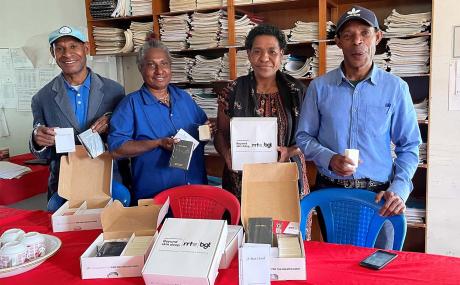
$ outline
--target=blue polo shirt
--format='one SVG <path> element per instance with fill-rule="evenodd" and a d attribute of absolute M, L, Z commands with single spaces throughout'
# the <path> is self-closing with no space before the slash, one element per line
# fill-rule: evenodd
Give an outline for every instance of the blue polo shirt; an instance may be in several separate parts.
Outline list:
<path fill-rule="evenodd" d="M 312 81 L 308 88 L 302 108 L 298 129 L 296 135 L 297 144 L 305 155 L 307 160 L 314 161 L 320 173 L 335 179 L 369 178 L 376 181 L 385 182 L 391 182 L 389 190 L 396 193 L 405 201 L 413 188 L 411 180 L 418 166 L 418 148 L 421 142 L 421 138 L 415 112 L 407 83 L 400 78 L 378 68 L 374 65 L 369 76 L 354 87 L 344 75 L 340 67 Z M 343 154 L 346 148 L 359 149 L 361 162 L 353 176 L 347 177 L 339 176 L 329 170 L 329 162 L 334 154 Z M 391 140 L 395 145 L 396 158 L 393 162 L 390 145 Z"/>
<path fill-rule="evenodd" d="M 198 140 L 198 126 L 206 122 L 207 118 L 203 110 L 199 107 L 188 93 L 172 85 L 168 86 L 171 104 L 170 108 L 158 101 L 144 84 L 141 89 L 130 94 L 120 102 L 112 115 L 108 140 L 109 150 L 112 151 L 117 149 L 127 142 L 133 140 L 153 140 L 174 136 L 181 128 Z M 200 143 L 193 153 L 188 171 L 176 168 L 169 167 L 171 152 L 159 147 L 132 158 L 133 191 L 136 199 L 151 198 L 156 194 L 171 187 L 188 184 L 207 184 L 204 160 L 204 143 Z"/>
<path fill-rule="evenodd" d="M 80 128 L 85 128 L 86 124 L 88 106 L 90 90 L 91 82 L 91 77 L 89 72 L 84 82 L 79 86 L 78 90 L 72 86 L 65 80 L 64 80 L 68 97 L 70 101 L 72 109 L 73 110 Z"/>

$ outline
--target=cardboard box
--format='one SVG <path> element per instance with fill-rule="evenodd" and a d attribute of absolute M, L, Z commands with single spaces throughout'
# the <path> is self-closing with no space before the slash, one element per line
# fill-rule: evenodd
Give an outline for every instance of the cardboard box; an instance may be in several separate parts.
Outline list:
<path fill-rule="evenodd" d="M 112 170 L 113 164 L 111 155 L 107 152 L 94 159 L 90 158 L 83 146 L 78 145 L 75 152 L 71 153 L 67 156 L 62 156 L 61 159 L 58 192 L 60 196 L 68 200 L 67 202 L 52 215 L 52 224 L 54 232 L 96 229 L 102 229 L 100 215 L 103 208 L 111 204 Z M 87 209 L 92 209 L 89 211 L 83 211 Z M 76 214 L 69 213 L 74 211 Z"/>
<path fill-rule="evenodd" d="M 226 246 L 220 262 L 219 269 L 225 269 L 229 267 L 243 241 L 243 227 L 238 225 L 228 225 L 227 227 L 228 231 L 227 235 Z"/>
<path fill-rule="evenodd" d="M 109 206 L 104 209 L 101 216 L 103 231 L 81 256 L 80 261 L 82 279 L 106 278 L 136 277 L 141 276 L 142 269 L 156 237 L 156 229 L 167 213 L 169 206 L 169 198 L 164 205 L 157 205 L 153 204 L 153 199 L 147 200 L 140 200 L 138 207 L 124 207 L 119 201 L 115 201 Z M 116 239 L 129 239 L 128 243 L 132 241 L 134 237 L 144 237 L 151 236 L 152 238 L 145 251 L 136 255 L 130 256 L 125 254 L 127 246 L 119 256 L 96 257 L 97 247 L 102 245 L 104 241 Z"/>
<path fill-rule="evenodd" d="M 156 241 L 142 272 L 144 282 L 148 285 L 212 285 L 217 277 L 219 264 L 223 253 L 225 249 L 227 234 L 227 225 L 225 220 L 180 219 L 171 218 L 166 220 Z"/>
<path fill-rule="evenodd" d="M 246 230 L 248 225 L 248 219 L 252 217 L 270 217 L 275 220 L 300 222 L 300 207 L 298 187 L 298 171 L 296 163 L 269 163 L 267 164 L 247 164 L 244 166 L 242 182 L 241 214 L 243 226 Z M 299 232 L 298 237 L 302 253 L 302 258 L 278 258 L 278 249 L 272 247 L 271 252 L 271 280 L 306 280 L 306 265 L 304 245 L 303 241 Z"/>
<path fill-rule="evenodd" d="M 278 157 L 277 146 L 278 134 L 277 117 L 236 117 L 231 119 L 230 124 L 231 144 L 232 166 L 233 170 L 242 170 L 245 163 L 259 163 L 276 162 Z"/>

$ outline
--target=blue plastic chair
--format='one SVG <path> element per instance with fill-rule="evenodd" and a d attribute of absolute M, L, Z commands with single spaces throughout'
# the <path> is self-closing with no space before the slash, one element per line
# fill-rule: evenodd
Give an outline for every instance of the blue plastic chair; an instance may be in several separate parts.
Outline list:
<path fill-rule="evenodd" d="M 406 236 L 406 220 L 404 215 L 397 215 L 389 217 L 383 217 L 379 215 L 379 210 L 384 203 L 383 198 L 379 204 L 375 203 L 375 193 L 366 190 L 335 188 L 326 188 L 310 193 L 301 200 L 301 218 L 300 229 L 303 237 L 305 240 L 306 224 L 310 211 L 314 208 L 318 207 L 324 220 L 326 233 L 327 242 L 342 244 L 350 244 L 358 246 L 370 247 L 374 247 L 378 234 L 384 222 L 387 220 L 392 223 L 394 230 L 394 236 L 393 249 L 397 250 L 401 250 Z"/>
<path fill-rule="evenodd" d="M 116 180 L 112 180 L 112 198 L 119 201 L 126 207 L 130 206 L 131 198 L 130 190 L 121 183 Z"/>

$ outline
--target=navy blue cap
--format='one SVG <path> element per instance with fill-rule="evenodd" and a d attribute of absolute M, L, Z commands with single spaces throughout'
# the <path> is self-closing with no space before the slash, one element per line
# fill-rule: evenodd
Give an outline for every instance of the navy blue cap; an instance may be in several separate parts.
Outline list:
<path fill-rule="evenodd" d="M 368 24 L 370 26 L 379 29 L 379 24 L 376 16 L 374 12 L 370 10 L 360 6 L 352 6 L 352 8 L 348 11 L 343 14 L 338 21 L 336 27 L 336 35 L 346 23 L 351 20 L 359 20 L 363 22 Z"/>

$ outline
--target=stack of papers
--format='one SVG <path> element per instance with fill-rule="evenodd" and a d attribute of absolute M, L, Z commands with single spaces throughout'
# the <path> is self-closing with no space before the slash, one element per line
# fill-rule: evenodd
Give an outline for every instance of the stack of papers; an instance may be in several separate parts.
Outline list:
<path fill-rule="evenodd" d="M 245 14 L 243 15 L 236 15 L 235 24 L 235 46 L 244 46 L 245 40 L 247 35 L 252 28 L 258 24 L 253 21 Z M 222 28 L 220 36 L 219 46 L 228 46 L 228 19 L 226 13 L 219 21 L 221 24 Z"/>
<path fill-rule="evenodd" d="M 145 42 L 147 35 L 153 31 L 153 23 L 151 22 L 136 22 L 132 21 L 130 27 L 131 32 L 132 30 L 133 38 L 134 50 L 138 52 L 139 49 Z"/>
<path fill-rule="evenodd" d="M 212 88 L 190 88 L 186 90 L 192 97 L 198 105 L 206 114 L 208 118 L 216 118 L 217 116 L 217 111 L 218 107 L 217 100 L 217 96 L 213 90 Z"/>
<path fill-rule="evenodd" d="M 90 13 L 93 18 L 106 18 L 110 17 L 116 8 L 117 6 L 117 1 L 115 0 L 92 0 L 90 4 Z"/>
<path fill-rule="evenodd" d="M 151 15 L 152 13 L 152 1 L 150 0 L 131 0 L 131 12 L 133 16 L 144 15 Z M 118 0 L 121 1 L 123 0 Z"/>
<path fill-rule="evenodd" d="M 192 10 L 196 9 L 196 0 L 170 0 L 169 2 L 169 6 L 170 12 L 175 12 L 179 11 Z"/>
<path fill-rule="evenodd" d="M 334 45 L 327 45 L 326 50 L 326 72 L 328 72 L 334 69 L 339 67 L 343 59 L 343 55 L 342 51 L 337 45 L 333 44 Z M 318 61 L 319 53 L 319 45 L 313 42 L 312 46 L 315 52 L 315 57 L 312 63 L 313 67 L 313 69 L 317 71 L 319 67 L 319 59 Z"/>
<path fill-rule="evenodd" d="M 133 37 L 132 33 L 129 29 L 125 31 L 121 29 L 109 27 L 98 27 L 94 26 L 93 32 L 96 48 L 96 54 L 100 55 L 105 54 L 110 54 L 130 52 L 134 50 Z"/>
<path fill-rule="evenodd" d="M 219 42 L 220 32 L 220 25 L 219 21 L 223 15 L 223 10 L 218 11 L 209 13 L 204 13 L 194 12 L 191 17 L 192 18 L 191 25 L 191 35 L 188 39 L 189 47 L 193 49 L 203 49 L 217 47 Z"/>
<path fill-rule="evenodd" d="M 428 163 L 427 162 L 427 143 L 422 143 L 419 147 L 419 163 L 424 164 Z"/>
<path fill-rule="evenodd" d="M 266 3 L 277 2 L 281 2 L 285 0 L 254 0 L 251 2 L 256 3 Z"/>
<path fill-rule="evenodd" d="M 222 64 L 222 57 L 214 58 L 209 58 L 198 54 L 195 58 L 195 63 L 191 70 L 190 75 L 193 81 L 198 82 L 206 82 L 220 79 L 219 76 Z"/>
<path fill-rule="evenodd" d="M 386 71 L 389 71 L 388 60 L 389 62 L 389 54 L 386 52 L 385 52 L 381 54 L 376 54 L 374 57 L 374 62 L 377 66 Z"/>
<path fill-rule="evenodd" d="M 319 39 L 318 28 L 318 22 L 310 22 L 296 21 L 295 26 L 295 27 L 291 29 L 290 37 L 288 41 L 293 42 L 310 41 Z"/>
<path fill-rule="evenodd" d="M 412 75 L 425 74 L 429 73 L 429 59 L 430 53 L 429 36 L 424 37 L 406 38 L 393 38 L 389 39 L 387 44 L 390 56 L 388 64 L 392 73 L 399 75 Z"/>
<path fill-rule="evenodd" d="M 314 59 L 313 57 L 306 58 L 297 57 L 293 56 L 289 56 L 288 60 L 284 66 L 285 72 L 296 78 L 312 78 L 317 76 L 317 71 L 315 70 L 314 69 L 312 64 Z"/>
<path fill-rule="evenodd" d="M 111 17 L 122 17 L 129 16 L 131 15 L 130 6 L 131 0 L 119 0 L 115 9 L 111 15 Z"/>
<path fill-rule="evenodd" d="M 181 14 L 183 15 L 169 16 L 160 16 L 159 22 L 160 26 L 160 34 L 162 42 L 171 50 L 180 50 L 188 48 L 187 39 L 190 31 L 189 24 L 191 20 L 188 14 Z"/>
<path fill-rule="evenodd" d="M 230 68 L 229 57 L 228 53 L 225 53 L 222 59 L 222 64 L 221 69 L 219 74 L 219 78 L 222 80 L 230 80 Z"/>
<path fill-rule="evenodd" d="M 0 179 L 7 179 L 18 178 L 24 174 L 31 172 L 31 168 L 23 166 L 5 161 L 0 161 Z"/>
<path fill-rule="evenodd" d="M 189 81 L 188 77 L 190 68 L 193 64 L 195 59 L 191 58 L 175 56 L 172 56 L 171 73 L 172 75 L 171 82 L 176 83 L 181 82 L 185 82 Z"/>
<path fill-rule="evenodd" d="M 248 58 L 247 51 L 245 50 L 238 50 L 237 52 L 236 59 L 237 77 L 245 75 L 247 75 L 250 69 L 251 69 L 251 65 L 249 60 Z"/>
<path fill-rule="evenodd" d="M 396 37 L 400 36 L 418 34 L 416 33 L 424 32 L 429 30 L 431 25 L 431 12 L 408 14 L 406 15 L 398 13 L 396 10 L 392 10 L 392 13 L 384 20 L 384 24 L 387 28 L 384 32 L 385 37 Z"/>
<path fill-rule="evenodd" d="M 196 8 L 198 9 L 202 9 L 211 8 L 220 7 L 222 4 L 222 0 L 196 0 Z"/>
<path fill-rule="evenodd" d="M 428 103 L 427 99 L 424 99 L 422 102 L 414 104 L 414 106 L 417 116 L 417 120 L 426 120 L 428 116 Z"/>
<path fill-rule="evenodd" d="M 426 208 L 425 201 L 418 200 L 414 199 L 409 199 L 406 204 L 407 207 L 405 213 L 407 222 L 410 224 L 419 223 L 425 223 L 426 212 Z"/>

